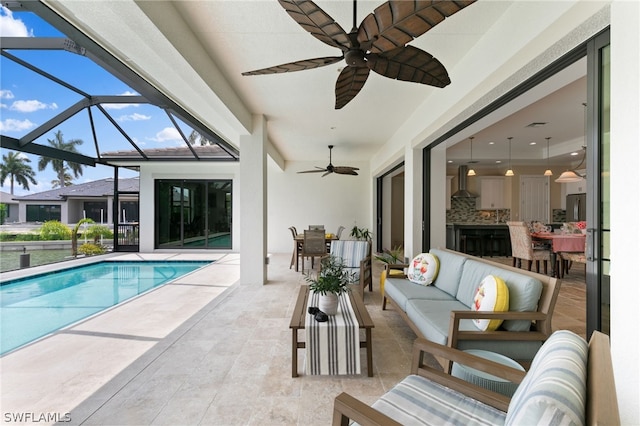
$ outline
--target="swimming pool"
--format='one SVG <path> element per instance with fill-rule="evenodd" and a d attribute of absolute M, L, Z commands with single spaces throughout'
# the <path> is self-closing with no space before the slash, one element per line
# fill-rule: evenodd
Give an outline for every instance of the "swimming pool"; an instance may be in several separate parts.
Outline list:
<path fill-rule="evenodd" d="M 0 355 L 5 353 L 57 330 L 168 282 L 211 263 L 207 261 L 105 261 L 38 275 L 3 283 L 0 287 L 0 314 L 1 323 Z"/>

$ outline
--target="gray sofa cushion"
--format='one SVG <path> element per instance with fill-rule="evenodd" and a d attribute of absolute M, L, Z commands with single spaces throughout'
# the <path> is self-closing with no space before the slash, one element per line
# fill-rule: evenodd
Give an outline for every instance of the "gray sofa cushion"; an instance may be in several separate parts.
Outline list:
<path fill-rule="evenodd" d="M 414 299 L 448 300 L 455 300 L 455 297 L 433 286 L 426 286 L 414 283 L 405 278 L 385 278 L 385 294 L 393 299 L 400 307 L 405 312 L 407 300 Z"/>
<path fill-rule="evenodd" d="M 450 320 L 450 312 L 454 310 L 467 310 L 469 309 L 457 300 L 444 301 L 446 300 L 440 300 L 413 299 L 407 301 L 405 311 L 408 317 L 426 339 L 446 346 L 447 342 Z M 462 320 L 460 324 L 460 329 L 470 331 L 479 331 L 471 320 Z"/>
<path fill-rule="evenodd" d="M 475 294 L 480 283 L 487 275 L 492 275 L 499 276 L 506 284 L 509 289 L 509 311 L 519 312 L 536 311 L 543 287 L 540 281 L 532 277 L 503 269 L 498 269 L 494 266 L 489 265 L 469 258 L 464 264 L 461 279 L 456 298 L 463 303 L 469 308 L 471 308 Z M 511 331 L 528 331 L 531 325 L 530 321 L 520 321 L 510 320 L 503 322 L 502 328 Z"/>
<path fill-rule="evenodd" d="M 436 256 L 439 261 L 439 272 L 433 285 L 442 290 L 455 297 L 458 292 L 458 288 L 463 270 L 463 266 L 467 259 L 463 256 L 457 254 L 446 252 L 436 249 L 431 249 L 430 253 Z"/>

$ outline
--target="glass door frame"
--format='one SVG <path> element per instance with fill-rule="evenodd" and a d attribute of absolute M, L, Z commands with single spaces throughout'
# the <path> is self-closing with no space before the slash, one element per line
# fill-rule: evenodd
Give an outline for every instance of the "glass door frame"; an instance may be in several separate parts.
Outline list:
<path fill-rule="evenodd" d="M 587 47 L 587 105 L 586 134 L 587 160 L 587 241 L 586 250 L 587 338 L 596 330 L 610 334 L 610 325 L 608 321 L 603 321 L 602 303 L 606 302 L 603 298 L 603 292 L 608 292 L 609 288 L 608 269 L 605 264 L 610 264 L 609 249 L 605 247 L 606 235 L 610 234 L 610 229 L 603 226 L 605 215 L 602 208 L 610 208 L 604 203 L 603 194 L 604 186 L 603 173 L 611 171 L 603 169 L 603 158 L 608 155 L 603 144 L 602 134 L 609 121 L 603 120 L 603 114 L 609 114 L 609 111 L 603 112 L 603 102 L 610 89 L 604 81 L 602 50 L 610 45 L 610 30 L 606 31 L 589 40 Z"/>

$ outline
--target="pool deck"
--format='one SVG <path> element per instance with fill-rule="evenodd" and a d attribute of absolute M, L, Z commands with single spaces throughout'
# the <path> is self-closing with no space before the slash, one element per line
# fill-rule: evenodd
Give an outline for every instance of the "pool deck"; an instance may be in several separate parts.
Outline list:
<path fill-rule="evenodd" d="M 7 414 L 31 413 L 35 416 L 57 414 L 62 421 L 65 414 L 77 408 L 82 402 L 84 408 L 90 411 L 99 407 L 120 387 L 131 380 L 138 370 L 129 368 L 143 355 L 157 357 L 166 352 L 180 335 L 179 328 L 189 321 L 196 321 L 216 306 L 215 300 L 226 292 L 230 292 L 239 280 L 239 255 L 220 253 L 124 253 L 103 256 L 113 260 L 215 260 L 212 264 L 104 311 L 1 357 L 0 361 L 2 421 L 7 421 Z M 3 281 L 71 265 L 66 262 L 57 266 L 50 265 L 3 273 Z M 94 262 L 96 258 L 85 258 L 74 261 L 74 266 Z M 84 417 L 76 411 L 72 424 Z M 34 422 L 42 425 L 51 422 Z"/>

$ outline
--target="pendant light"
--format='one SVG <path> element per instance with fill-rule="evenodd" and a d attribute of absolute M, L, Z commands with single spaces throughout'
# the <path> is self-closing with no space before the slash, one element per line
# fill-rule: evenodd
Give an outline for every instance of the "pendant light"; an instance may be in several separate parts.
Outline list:
<path fill-rule="evenodd" d="M 549 143 L 550 137 L 546 137 L 545 139 L 547 140 L 547 168 L 544 173 L 544 176 L 552 176 L 553 174 L 549 166 Z"/>
<path fill-rule="evenodd" d="M 474 138 L 473 136 L 469 138 L 470 140 L 470 159 L 469 164 L 473 164 L 474 163 L 473 158 L 472 143 Z M 472 167 L 470 168 L 467 173 L 467 176 L 475 176 L 476 174 Z"/>
<path fill-rule="evenodd" d="M 587 103 L 583 103 L 584 111 L 584 125 L 585 145 L 582 146 L 583 152 L 583 156 L 581 162 L 574 169 L 563 172 L 554 182 L 561 183 L 566 183 L 579 182 L 586 178 L 575 171 L 582 166 L 585 161 L 586 157 L 586 139 L 587 129 L 586 130 L 587 122 Z"/>
<path fill-rule="evenodd" d="M 511 142 L 513 138 L 512 137 L 508 137 L 509 145 L 509 165 L 508 169 L 505 174 L 505 176 L 510 177 L 514 176 L 514 173 L 511 166 Z"/>

